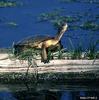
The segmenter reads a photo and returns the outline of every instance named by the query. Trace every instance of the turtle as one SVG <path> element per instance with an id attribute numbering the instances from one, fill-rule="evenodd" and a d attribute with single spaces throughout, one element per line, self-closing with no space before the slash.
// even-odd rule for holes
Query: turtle
<path id="1" fill-rule="evenodd" d="M 41 62 L 48 63 L 49 62 L 48 55 L 48 51 L 50 50 L 52 52 L 58 49 L 61 49 L 63 47 L 61 43 L 61 38 L 67 29 L 68 26 L 67 23 L 66 23 L 62 24 L 62 25 L 58 30 L 57 35 L 55 37 L 45 36 L 43 35 L 32 37 L 27 38 L 22 41 L 21 41 L 16 44 L 15 43 L 13 47 L 14 49 L 14 54 L 16 55 L 21 53 L 19 52 L 21 52 L 27 49 L 31 48 L 36 49 L 40 49 L 41 51 Z"/>

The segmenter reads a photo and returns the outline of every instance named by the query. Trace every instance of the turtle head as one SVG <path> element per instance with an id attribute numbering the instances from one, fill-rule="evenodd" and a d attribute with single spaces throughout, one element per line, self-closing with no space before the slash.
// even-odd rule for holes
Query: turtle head
<path id="1" fill-rule="evenodd" d="M 67 23 L 66 22 L 62 22 L 61 26 L 61 30 L 62 30 L 66 31 L 68 27 Z"/>
<path id="2" fill-rule="evenodd" d="M 66 22 L 62 22 L 59 24 L 58 33 L 63 32 L 65 32 L 67 30 L 68 26 Z"/>

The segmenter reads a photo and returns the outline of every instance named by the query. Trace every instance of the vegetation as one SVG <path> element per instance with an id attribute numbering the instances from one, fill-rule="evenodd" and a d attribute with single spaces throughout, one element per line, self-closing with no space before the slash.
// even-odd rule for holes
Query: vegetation
<path id="1" fill-rule="evenodd" d="M 75 80 L 79 80 L 88 79 L 86 80 L 91 79 L 99 79 L 99 75 L 97 71 L 95 72 L 86 72 L 78 73 L 80 72 L 75 73 L 71 72 L 67 73 L 46 73 L 40 74 L 39 72 L 38 76 L 38 80 L 37 78 L 38 83 L 47 82 L 59 82 L 75 79 Z M 13 83 L 11 84 L 22 83 L 23 85 L 24 82 L 31 83 L 35 83 L 35 78 L 33 73 L 28 73 L 28 74 L 27 78 L 25 73 L 0 73 L 0 83 Z"/>
<path id="2" fill-rule="evenodd" d="M 0 3 L 0 7 L 15 7 L 16 6 L 16 2 L 9 1 L 1 0 Z"/>
<path id="3" fill-rule="evenodd" d="M 38 21 L 41 22 L 42 21 L 46 21 L 54 19 L 59 16 L 59 12 L 55 11 L 54 11 L 50 13 L 41 13 L 39 17 L 38 16 Z"/>
<path id="4" fill-rule="evenodd" d="M 31 49 L 27 49 L 29 50 L 24 51 L 20 54 L 18 55 L 20 56 L 15 56 L 19 59 L 22 60 L 26 60 L 28 63 L 28 67 L 26 72 L 25 77 L 28 78 L 28 72 L 30 67 L 34 67 L 34 71 L 33 74 L 32 74 L 35 80 L 35 82 L 36 82 L 38 75 L 37 64 L 34 59 L 36 59 L 35 55 L 36 57 L 38 54 L 37 55 L 38 52 Z"/>
<path id="5" fill-rule="evenodd" d="M 5 23 L 10 26 L 17 27 L 19 25 L 15 22 L 7 22 L 9 23 Z"/>
<path id="6" fill-rule="evenodd" d="M 72 30 L 70 29 L 75 30 L 76 30 L 80 28 L 84 30 L 98 31 L 99 30 L 99 26 L 98 23 L 95 22 L 93 17 L 91 17 L 93 18 L 87 21 L 83 21 L 83 25 L 81 22 L 81 20 L 85 20 L 83 19 L 86 15 L 86 18 L 90 17 L 90 13 L 87 13 L 87 12 L 84 14 L 75 14 L 74 16 L 70 15 L 63 15 L 63 13 L 59 11 L 52 11 L 54 12 L 46 13 L 41 13 L 39 17 L 37 18 L 38 22 L 43 22 L 44 21 L 51 22 L 54 26 L 54 27 L 58 29 L 61 25 L 60 23 L 63 22 L 71 23 L 69 25 L 69 30 Z M 95 19 L 96 21 L 98 18 L 98 14 Z M 77 24 L 78 22 L 79 24 L 80 25 Z M 64 10 L 63 11 L 64 13 Z"/>
<path id="7" fill-rule="evenodd" d="M 83 57 L 82 58 L 83 52 L 82 48 L 79 44 L 78 47 L 73 50 L 71 57 L 71 59 L 82 59 Z"/>
<path id="8" fill-rule="evenodd" d="M 50 21 L 54 23 L 55 22 L 60 22 L 64 21 L 69 23 L 74 22 L 80 20 L 76 17 L 68 16 L 62 16 L 58 14 L 58 12 L 53 14 L 53 12 L 51 13 L 43 13 L 38 17 L 38 21 Z"/>
<path id="9" fill-rule="evenodd" d="M 93 46 L 91 43 L 87 50 L 88 51 L 84 52 L 82 46 L 80 45 L 72 50 L 73 51 L 69 50 L 71 51 L 65 51 L 65 49 L 59 50 L 55 51 L 57 52 L 51 53 L 49 50 L 48 58 L 51 59 L 99 59 L 99 52 L 97 52 L 95 43 Z M 17 56 L 18 59 L 23 60 L 28 60 L 28 58 L 33 59 L 41 59 L 40 54 L 41 51 L 40 50 L 36 50 L 32 51 L 33 50 L 29 49 L 19 54 L 19 56 Z"/>
<path id="10" fill-rule="evenodd" d="M 52 23 L 53 24 L 55 28 L 59 28 L 61 26 L 61 22 L 65 22 L 70 23 L 76 22 L 80 20 L 80 18 L 75 16 L 76 17 L 70 16 L 66 15 L 68 16 L 63 15 L 65 16 L 61 16 L 59 12 L 57 11 L 52 11 L 54 12 L 46 13 L 41 13 L 39 17 L 37 18 L 38 22 L 48 21 Z"/>
<path id="11" fill-rule="evenodd" d="M 60 2 L 67 3 L 75 2 L 84 3 L 97 3 L 95 4 L 99 3 L 99 1 L 97 0 L 60 0 Z"/>
<path id="12" fill-rule="evenodd" d="M 99 30 L 99 25 L 91 21 L 89 21 L 85 22 L 82 26 L 81 24 L 81 28 L 85 29 L 86 30 L 93 30 L 94 31 Z"/>
<path id="13" fill-rule="evenodd" d="M 91 41 L 87 50 L 88 50 L 86 57 L 87 55 L 88 59 L 94 59 L 98 58 L 99 60 L 99 52 L 97 52 L 96 47 L 99 46 L 99 40 L 95 42 L 92 41 L 92 43 Z"/>

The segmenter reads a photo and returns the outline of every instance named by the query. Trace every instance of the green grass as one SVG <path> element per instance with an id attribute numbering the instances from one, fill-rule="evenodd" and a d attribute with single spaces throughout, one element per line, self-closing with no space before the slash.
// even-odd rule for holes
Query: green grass
<path id="1" fill-rule="evenodd" d="M 75 49 L 72 53 L 71 58 L 72 59 L 82 59 L 82 47 L 80 46 L 76 48 Z"/>
<path id="2" fill-rule="evenodd" d="M 98 58 L 99 60 L 99 52 L 97 52 L 96 47 L 99 46 L 99 40 L 98 40 L 95 42 L 91 41 L 87 50 L 87 55 L 85 55 L 89 58 L 87 59 L 94 59 Z"/>

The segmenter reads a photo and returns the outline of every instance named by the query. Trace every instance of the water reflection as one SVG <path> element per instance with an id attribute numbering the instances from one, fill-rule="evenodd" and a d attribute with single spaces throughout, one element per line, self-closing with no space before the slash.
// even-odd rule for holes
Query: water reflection
<path id="1" fill-rule="evenodd" d="M 72 99 L 71 96 L 71 92 L 67 91 L 63 91 L 65 92 L 62 92 L 61 99 L 59 100 L 71 100 Z"/>
<path id="2" fill-rule="evenodd" d="M 83 100 L 81 99 L 85 98 L 89 100 L 93 99 L 94 100 L 98 100 L 99 96 L 99 91 L 55 91 L 41 90 L 43 91 L 31 92 L 25 93 L 28 95 L 23 94 L 26 92 L 23 93 L 23 92 L 16 93 L 16 97 L 18 100 L 22 99 L 20 100 Z"/>
<path id="3" fill-rule="evenodd" d="M 1 91 L 0 94 L 0 100 L 17 100 L 13 95 L 11 92 L 5 91 Z"/>
<path id="4" fill-rule="evenodd" d="M 44 80 L 40 81 L 39 79 L 36 83 L 34 83 L 33 79 L 31 83 L 26 80 L 21 82 L 17 84 L 11 83 L 13 84 L 9 83 L 11 84 L 3 83 L 5 84 L 0 84 L 0 100 L 99 100 L 99 84 L 98 86 L 99 80 L 97 79 L 79 79 L 57 80 L 53 81 L 52 79 L 50 80 Z"/>
<path id="5" fill-rule="evenodd" d="M 11 92 L 3 91 L 0 92 L 0 100 L 83 100 L 84 98 L 88 100 L 98 100 L 99 98 L 99 91 L 65 91 L 67 90 L 63 91 L 53 91 L 45 90 L 35 91 L 31 90 L 33 91 L 20 91 L 12 93 Z"/>

